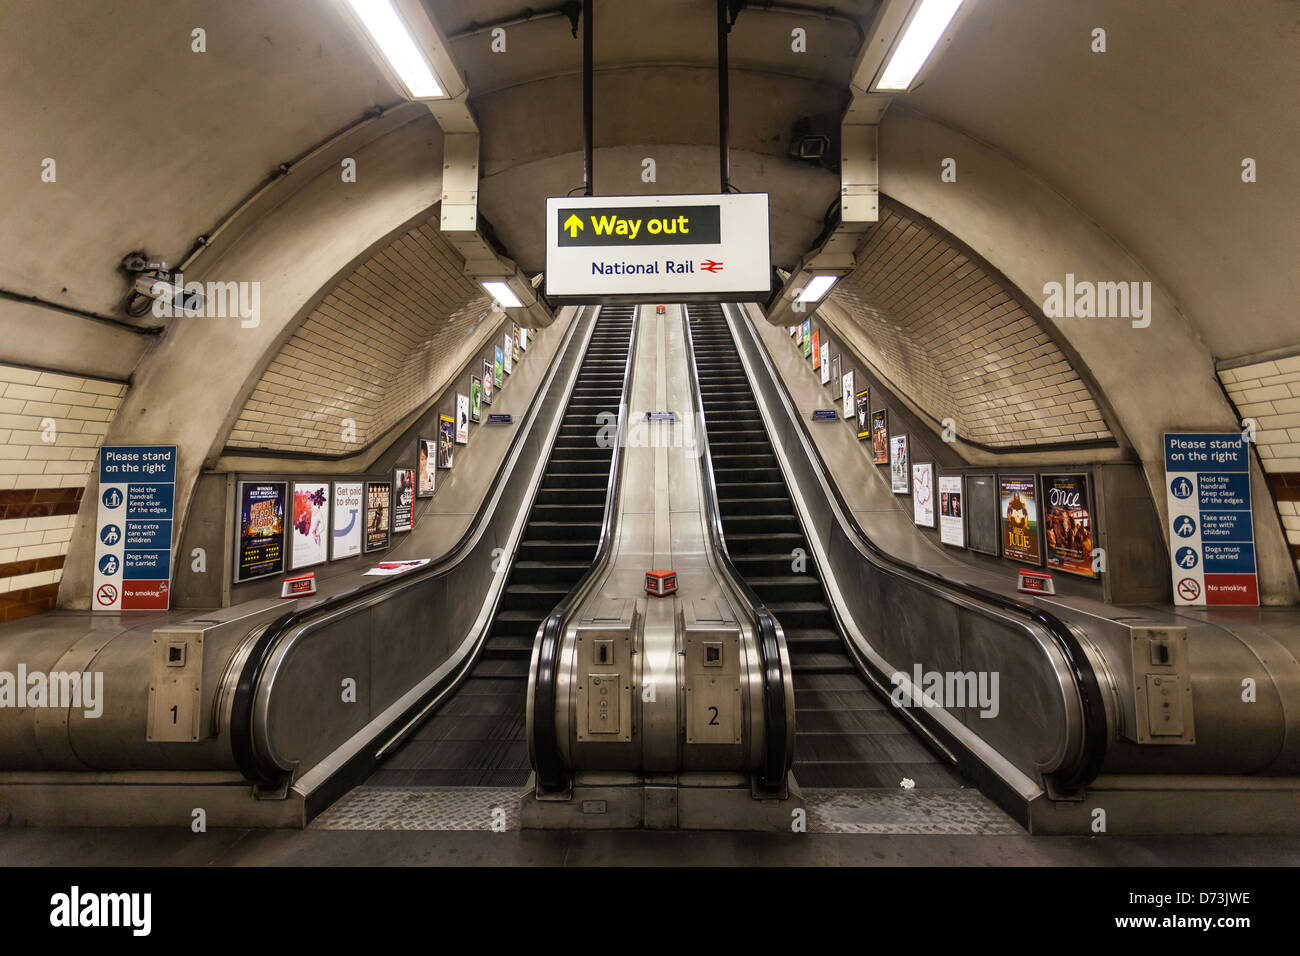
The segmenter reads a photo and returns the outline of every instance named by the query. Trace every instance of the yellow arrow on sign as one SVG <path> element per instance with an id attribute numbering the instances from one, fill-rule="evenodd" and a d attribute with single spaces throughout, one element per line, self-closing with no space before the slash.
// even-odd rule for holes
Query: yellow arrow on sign
<path id="1" fill-rule="evenodd" d="M 571 214 L 569 218 L 563 223 L 563 228 L 569 230 L 571 238 L 576 238 L 577 231 L 584 229 L 582 220 L 575 214 Z"/>

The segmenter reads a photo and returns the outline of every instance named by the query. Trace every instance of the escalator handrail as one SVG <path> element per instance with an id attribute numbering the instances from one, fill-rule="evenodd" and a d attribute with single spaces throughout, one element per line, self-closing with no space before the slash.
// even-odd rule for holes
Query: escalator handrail
<path id="1" fill-rule="evenodd" d="M 795 411 L 791 397 L 763 344 L 748 326 L 753 320 L 734 322 L 735 329 L 745 328 L 783 402 L 787 416 L 798 425 L 813 465 L 834 497 L 843 525 L 851 532 L 861 550 L 887 571 L 914 575 L 968 598 L 991 605 L 1006 614 L 1028 619 L 1047 633 L 1066 663 L 1083 711 L 1083 742 L 1073 766 L 1055 770 L 1057 782 L 1061 790 L 1073 790 L 1089 784 L 1099 773 L 1106 754 L 1109 738 L 1109 728 L 1100 682 L 1090 659 L 1072 630 L 1056 616 L 1043 609 L 982 587 L 953 579 L 890 554 L 874 542 L 861 526 L 844 498 L 805 421 Z"/>
<path id="2" fill-rule="evenodd" d="M 640 325 L 640 306 L 634 306 L 618 414 L 616 438 L 612 453 L 599 541 L 593 562 L 582 577 L 539 626 L 536 671 L 532 703 L 533 722 L 531 748 L 538 787 L 543 790 L 554 791 L 567 789 L 567 779 L 558 733 L 556 708 L 558 700 L 559 657 L 568 616 L 578 600 L 605 569 L 611 559 L 613 539 L 612 529 L 618 510 L 622 476 L 622 461 L 629 416 L 629 399 Z"/>
<path id="3" fill-rule="evenodd" d="M 475 513 L 461 537 L 437 559 L 422 567 L 399 575 L 378 577 L 306 607 L 288 611 L 265 627 L 242 665 L 235 687 L 229 719 L 231 746 L 236 765 L 246 778 L 256 783 L 273 785 L 282 777 L 284 770 L 265 759 L 254 745 L 253 730 L 256 692 L 275 649 L 283 637 L 310 624 L 312 620 L 329 615 L 345 606 L 371 597 L 379 592 L 408 586 L 417 581 L 446 575 L 465 558 L 493 510 L 492 505 L 513 463 L 517 450 L 532 430 L 523 423 L 530 423 L 553 384 L 555 376 L 586 314 L 585 306 L 574 315 L 564 339 L 556 349 L 548 374 L 539 384 Z"/>
<path id="4" fill-rule="evenodd" d="M 790 722 L 786 707 L 788 675 L 780 651 L 779 625 L 774 615 L 735 567 L 727 549 L 718 500 L 716 481 L 706 426 L 696 432 L 703 483 L 703 500 L 711 547 L 717 565 L 728 578 L 733 588 L 747 605 L 752 615 L 763 674 L 763 700 L 766 731 L 764 760 L 761 776 L 763 788 L 769 792 L 780 790 L 793 763 L 793 750 L 789 743 Z M 688 305 L 682 305 L 693 409 L 697 423 L 706 423 Z"/>

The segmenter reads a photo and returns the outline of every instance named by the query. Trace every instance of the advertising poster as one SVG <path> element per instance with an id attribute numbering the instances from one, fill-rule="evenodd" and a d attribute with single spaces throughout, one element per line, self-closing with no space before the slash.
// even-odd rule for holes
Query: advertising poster
<path id="1" fill-rule="evenodd" d="M 456 399 L 455 442 L 461 444 L 467 444 L 469 435 L 470 411 L 470 398 L 466 395 L 457 392 Z"/>
<path id="2" fill-rule="evenodd" d="M 966 476 L 966 495 L 962 504 L 966 514 L 968 546 L 972 551 L 998 556 L 1000 548 L 1000 516 L 998 502 L 998 489 L 996 476 L 989 474 L 971 474 Z"/>
<path id="3" fill-rule="evenodd" d="M 907 494 L 909 490 L 910 471 L 909 470 L 908 439 L 906 435 L 889 436 L 889 458 L 892 492 L 896 494 Z"/>
<path id="4" fill-rule="evenodd" d="M 481 423 L 482 401 L 483 392 L 481 380 L 476 376 L 471 376 L 470 383 L 470 422 L 477 424 Z"/>
<path id="5" fill-rule="evenodd" d="M 964 503 L 963 480 L 960 475 L 938 477 L 939 499 L 940 503 L 939 518 L 940 539 L 943 544 L 959 547 L 965 547 L 965 530 L 963 510 Z"/>
<path id="6" fill-rule="evenodd" d="M 789 332 L 791 337 L 795 337 L 797 333 L 799 326 L 791 325 L 793 326 L 789 326 Z"/>
<path id="7" fill-rule="evenodd" d="M 829 383 L 831 379 L 830 354 L 830 350 L 829 341 L 823 341 L 821 345 L 820 360 L 821 384 L 825 385 Z"/>
<path id="8" fill-rule="evenodd" d="M 504 371 L 507 375 L 513 373 L 513 362 L 515 350 L 514 338 L 512 332 L 506 331 L 504 339 L 504 344 L 501 354 L 503 358 L 503 365 Z"/>
<path id="9" fill-rule="evenodd" d="M 851 369 L 842 375 L 841 379 L 843 411 L 843 417 L 850 420 L 855 414 L 854 383 L 854 373 Z"/>
<path id="10" fill-rule="evenodd" d="M 284 522 L 287 486 L 285 482 L 265 481 L 246 481 L 237 484 L 238 527 L 235 560 L 235 583 L 281 573 L 284 569 Z"/>
<path id="11" fill-rule="evenodd" d="M 873 463 L 879 465 L 888 463 L 889 459 L 888 431 L 887 426 L 887 409 L 880 409 L 871 414 L 871 423 L 873 450 Z"/>
<path id="12" fill-rule="evenodd" d="M 358 556 L 362 551 L 362 541 L 364 483 L 359 481 L 336 481 L 333 486 L 332 543 L 331 561 Z"/>
<path id="13" fill-rule="evenodd" d="M 527 328 L 519 328 L 519 342 L 522 350 L 526 351 L 528 347 L 529 331 Z"/>
<path id="14" fill-rule="evenodd" d="M 815 330 L 812 335 L 812 346 L 811 350 L 812 364 L 812 368 L 817 371 L 820 367 L 821 357 L 820 330 Z"/>
<path id="15" fill-rule="evenodd" d="M 1259 593 L 1254 541 L 1248 445 L 1240 433 L 1168 433 L 1164 435 L 1166 496 L 1168 511 L 1172 582 L 1176 605 L 1259 605 Z"/>
<path id="16" fill-rule="evenodd" d="M 394 469 L 393 485 L 392 532 L 396 533 L 407 532 L 413 529 L 413 511 L 416 487 L 416 470 L 407 468 Z"/>
<path id="17" fill-rule="evenodd" d="M 493 372 L 494 386 L 499 389 L 504 385 L 504 353 L 502 347 L 498 346 L 495 349 Z"/>
<path id="18" fill-rule="evenodd" d="M 1045 550 L 1047 568 L 1094 578 L 1092 559 L 1094 533 L 1088 493 L 1088 478 L 1086 474 L 1042 475 L 1046 545 Z"/>
<path id="19" fill-rule="evenodd" d="M 169 609 L 177 446 L 104 446 L 100 451 L 98 519 L 94 556 L 92 609 L 103 611 L 162 610 Z"/>
<path id="20" fill-rule="evenodd" d="M 370 552 L 388 548 L 389 540 L 391 482 L 367 482 L 366 487 L 367 497 L 365 551 Z"/>
<path id="21" fill-rule="evenodd" d="M 520 330 L 518 326 L 514 324 L 512 335 L 512 349 L 513 361 L 516 363 L 520 361 L 521 357 L 520 334 Z"/>
<path id="22" fill-rule="evenodd" d="M 912 491 L 914 515 L 914 523 L 919 526 L 933 528 L 935 524 L 934 467 L 931 462 L 912 465 Z"/>
<path id="23" fill-rule="evenodd" d="M 436 483 L 437 444 L 434 440 L 422 438 L 417 441 L 417 496 L 422 497 L 429 497 L 434 494 Z"/>
<path id="24" fill-rule="evenodd" d="M 837 386 L 841 379 L 840 369 L 841 367 L 841 358 L 838 354 L 833 357 L 832 362 L 831 381 L 836 384 L 831 385 L 833 388 Z"/>
<path id="25" fill-rule="evenodd" d="M 870 388 L 868 387 L 857 391 L 855 396 L 856 408 L 856 432 L 858 440 L 864 440 L 871 436 L 870 409 Z"/>
<path id="26" fill-rule="evenodd" d="M 296 570 L 324 563 L 328 558 L 330 522 L 329 482 L 295 482 L 293 486 L 293 511 L 291 556 L 292 568 Z"/>
<path id="27" fill-rule="evenodd" d="M 1036 483 L 1034 475 L 1017 476 L 999 476 L 999 510 L 1001 522 L 1002 556 L 1024 563 L 1037 565 L 1042 563 Z"/>
<path id="28" fill-rule="evenodd" d="M 801 323 L 795 327 L 795 340 L 797 348 L 802 348 L 804 335 L 804 325 Z"/>
<path id="29" fill-rule="evenodd" d="M 801 344 L 805 358 L 811 354 L 812 348 L 812 343 L 811 320 L 809 319 L 804 321 L 802 328 L 802 333 Z"/>
<path id="30" fill-rule="evenodd" d="M 437 456 L 437 468 L 448 469 L 453 467 L 454 444 L 454 420 L 450 415 L 440 414 Z"/>
<path id="31" fill-rule="evenodd" d="M 494 392 L 494 376 L 492 363 L 488 360 L 484 360 L 483 365 L 483 376 L 482 380 L 483 396 L 483 404 L 493 404 Z"/>

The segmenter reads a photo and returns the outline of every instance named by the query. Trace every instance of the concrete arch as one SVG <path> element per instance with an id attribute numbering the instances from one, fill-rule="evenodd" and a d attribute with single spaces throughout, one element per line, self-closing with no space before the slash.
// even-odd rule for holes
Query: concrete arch
<path id="1" fill-rule="evenodd" d="M 1046 284 L 1064 281 L 1067 274 L 1091 281 L 1134 281 L 1150 283 L 1150 325 L 1136 329 L 1127 318 L 1054 319 L 1055 330 L 1073 349 L 1099 388 L 1140 458 L 1163 523 L 1166 512 L 1163 484 L 1163 432 L 1192 430 L 1237 431 L 1240 425 L 1215 376 L 1214 358 L 1160 277 L 1058 192 L 1008 156 L 962 132 L 910 111 L 890 110 L 880 131 L 881 190 L 939 224 L 978 252 L 1026 294 L 1042 303 Z M 1252 484 L 1261 597 L 1266 603 L 1294 603 L 1300 595 L 1286 543 L 1261 470 L 1255 465 Z M 956 183 L 942 183 L 938 172 L 944 157 L 957 157 L 961 173 Z"/>

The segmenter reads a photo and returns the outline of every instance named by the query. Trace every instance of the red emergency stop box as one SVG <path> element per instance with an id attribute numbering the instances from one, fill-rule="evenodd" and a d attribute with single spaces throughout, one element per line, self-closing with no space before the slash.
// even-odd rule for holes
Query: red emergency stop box
<path id="1" fill-rule="evenodd" d="M 647 570 L 645 581 L 645 589 L 647 593 L 656 596 L 665 596 L 677 591 L 677 580 L 675 571 L 665 569 Z"/>

